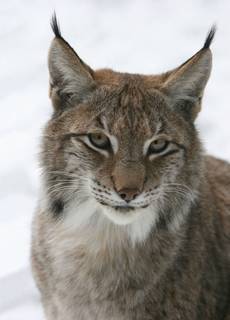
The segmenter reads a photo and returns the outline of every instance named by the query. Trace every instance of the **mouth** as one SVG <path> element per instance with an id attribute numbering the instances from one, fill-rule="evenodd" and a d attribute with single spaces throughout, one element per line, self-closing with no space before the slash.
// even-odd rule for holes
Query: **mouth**
<path id="1" fill-rule="evenodd" d="M 119 211 L 121 213 L 126 213 L 139 209 L 144 209 L 148 207 L 149 206 L 148 204 L 143 206 L 137 207 L 131 206 L 127 204 L 128 205 L 113 206 L 101 201 L 99 203 L 104 206 L 114 209 L 115 211 Z"/>
<path id="2" fill-rule="evenodd" d="M 141 216 L 146 213 L 145 209 L 143 209 L 148 207 L 148 205 L 143 207 L 136 207 L 128 205 L 122 206 L 119 205 L 113 206 L 107 204 L 103 204 L 103 213 L 114 223 L 118 225 L 127 225 L 132 223 L 136 220 Z"/>
<path id="3" fill-rule="evenodd" d="M 125 213 L 135 210 L 135 208 L 131 206 L 116 206 L 112 207 L 113 209 L 122 213 Z"/>

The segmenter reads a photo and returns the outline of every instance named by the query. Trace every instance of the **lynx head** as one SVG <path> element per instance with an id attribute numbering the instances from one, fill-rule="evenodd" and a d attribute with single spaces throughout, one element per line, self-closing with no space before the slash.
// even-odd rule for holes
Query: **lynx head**
<path id="1" fill-rule="evenodd" d="M 78 210 L 82 204 L 91 204 L 90 216 L 96 212 L 117 225 L 128 225 L 138 220 L 140 225 L 147 220 L 148 225 L 160 223 L 170 224 L 174 218 L 184 214 L 182 209 L 193 201 L 199 186 L 202 155 L 200 142 L 194 125 L 194 121 L 201 107 L 202 96 L 211 71 L 211 52 L 209 48 L 215 32 L 214 27 L 210 32 L 202 49 L 174 70 L 158 75 L 145 75 L 121 73 L 106 69 L 95 71 L 82 61 L 70 45 L 62 38 L 55 16 L 51 25 L 55 34 L 49 53 L 50 95 L 54 109 L 53 115 L 46 127 L 43 140 L 42 165 L 44 169 L 45 187 L 50 211 L 57 217 L 66 216 L 69 207 L 76 208 L 75 213 L 82 220 L 90 218 L 87 210 Z"/>

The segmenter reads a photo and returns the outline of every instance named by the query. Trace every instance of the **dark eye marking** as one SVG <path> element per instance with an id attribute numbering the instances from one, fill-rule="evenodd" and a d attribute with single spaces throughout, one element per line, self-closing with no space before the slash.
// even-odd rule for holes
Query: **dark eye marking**
<path id="1" fill-rule="evenodd" d="M 176 142 L 172 141 L 173 145 L 174 144 L 179 148 L 185 151 L 186 152 L 187 151 L 186 147 L 182 144 L 180 144 Z"/>
<path id="2" fill-rule="evenodd" d="M 86 134 L 88 133 L 66 133 L 68 134 L 64 134 L 63 137 L 64 140 L 69 139 L 73 137 L 74 138 L 80 138 L 88 135 Z"/>
<path id="3" fill-rule="evenodd" d="M 186 147 L 182 144 L 180 144 L 174 141 L 171 141 L 171 143 L 178 147 L 178 149 L 174 149 L 170 150 L 167 152 L 161 155 L 161 157 L 164 157 L 180 152 L 178 151 L 183 150 L 186 157 L 187 150 Z"/>
<path id="4" fill-rule="evenodd" d="M 102 132 L 94 132 L 90 133 L 68 133 L 63 135 L 63 140 L 67 140 L 71 138 L 75 138 L 80 142 L 84 144 L 88 149 L 95 151 L 90 145 L 93 146 L 98 149 L 109 151 L 112 149 L 110 139 Z M 87 137 L 89 143 L 86 142 L 83 138 Z"/>
<path id="5" fill-rule="evenodd" d="M 181 150 L 177 149 L 173 149 L 175 150 L 171 150 L 162 155 L 161 156 L 161 157 L 165 157 L 179 152 Z"/>
<path id="6" fill-rule="evenodd" d="M 87 149 L 91 152 L 96 152 L 94 153 L 98 152 L 96 151 L 86 144 L 81 138 L 86 136 L 89 134 L 78 134 L 73 133 L 65 135 L 65 139 L 74 138 L 76 138 L 77 141 L 83 145 Z M 73 156 L 78 157 L 78 154 L 74 152 L 68 152 L 68 154 Z"/>
<path id="7" fill-rule="evenodd" d="M 169 140 L 159 139 L 154 141 L 150 144 L 148 151 L 148 155 L 158 155 L 162 158 L 163 157 L 169 156 L 173 154 L 177 153 L 181 150 L 183 150 L 185 158 L 186 157 L 187 148 L 182 144 L 176 142 L 172 140 Z M 173 144 L 175 148 L 176 146 L 177 148 L 178 149 L 173 148 Z M 169 146 L 171 145 L 172 147 Z M 168 148 L 168 152 L 167 150 Z"/>
<path id="8" fill-rule="evenodd" d="M 148 155 L 156 154 L 160 154 L 161 153 L 167 149 L 169 145 L 169 141 L 162 139 L 155 139 L 157 140 L 153 140 L 149 146 L 148 151 Z"/>

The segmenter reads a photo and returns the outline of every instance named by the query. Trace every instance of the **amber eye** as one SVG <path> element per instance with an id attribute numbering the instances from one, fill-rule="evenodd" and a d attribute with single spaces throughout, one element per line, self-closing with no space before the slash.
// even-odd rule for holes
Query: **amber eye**
<path id="1" fill-rule="evenodd" d="M 150 154 L 155 154 L 163 152 L 167 147 L 169 143 L 167 140 L 162 139 L 158 139 L 153 141 L 152 142 L 149 147 L 148 152 Z"/>
<path id="2" fill-rule="evenodd" d="M 90 141 L 92 145 L 98 148 L 103 149 L 109 149 L 110 145 L 110 141 L 108 137 L 104 134 L 100 132 L 94 132 L 96 133 L 92 133 L 88 134 L 89 141 Z"/>

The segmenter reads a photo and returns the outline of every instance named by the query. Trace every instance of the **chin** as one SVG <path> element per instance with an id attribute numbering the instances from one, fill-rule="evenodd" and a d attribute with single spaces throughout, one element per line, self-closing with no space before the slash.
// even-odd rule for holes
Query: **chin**
<path id="1" fill-rule="evenodd" d="M 103 206 L 102 209 L 104 215 L 111 221 L 115 224 L 118 225 L 127 225 L 131 224 L 139 218 L 143 216 L 148 209 L 149 208 L 138 208 L 120 207 Z"/>

